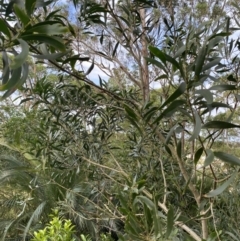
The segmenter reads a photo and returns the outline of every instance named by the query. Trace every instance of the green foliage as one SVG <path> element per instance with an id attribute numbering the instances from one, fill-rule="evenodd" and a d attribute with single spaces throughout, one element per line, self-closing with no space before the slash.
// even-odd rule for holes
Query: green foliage
<path id="1" fill-rule="evenodd" d="M 71 24 L 67 16 L 60 13 L 59 6 L 54 6 L 54 1 L 1 1 L 0 33 L 2 54 L 2 82 L 0 88 L 8 107 L 1 109 L 1 146 L 6 155 L 1 155 L 0 175 L 1 199 L 0 231 L 2 239 L 19 237 L 25 239 L 30 232 L 36 230 L 34 240 L 97 240 L 110 241 L 113 234 L 123 241 L 134 240 L 152 241 L 161 240 L 230 240 L 239 234 L 239 224 L 232 219 L 238 208 L 238 167 L 240 163 L 237 151 L 222 145 L 219 140 L 229 133 L 238 133 L 239 125 L 238 111 L 239 99 L 238 68 L 239 40 L 230 40 L 231 33 L 236 30 L 233 22 L 220 16 L 219 6 L 213 6 L 205 1 L 199 2 L 193 1 L 190 9 L 188 1 L 183 1 L 192 12 L 189 19 L 181 14 L 180 8 L 181 2 L 165 1 L 161 4 L 146 0 L 109 2 L 89 1 L 73 1 L 81 25 Z M 99 65 L 107 72 L 113 72 L 117 77 L 108 83 L 100 78 L 99 87 L 86 77 Z M 16 89 L 15 94 L 22 95 L 20 102 L 25 106 L 17 108 L 6 102 Z M 48 223 L 50 209 L 57 208 L 68 220 L 56 216 Z M 160 91 L 150 91 L 150 84 L 153 79 L 160 85 Z M 85 72 L 80 68 L 85 60 L 91 62 Z M 78 51 L 85 50 L 83 54 L 74 49 L 76 42 Z M 12 28 L 12 21 L 17 25 Z M 35 60 L 34 65 L 29 56 Z M 41 229 L 39 223 L 46 227 Z M 163 16 L 162 20 L 155 16 Z M 116 67 L 114 72 L 110 66 Z"/>
<path id="2" fill-rule="evenodd" d="M 30 240 L 33 241 L 43 241 L 48 240 L 55 241 L 53 240 L 60 241 L 74 241 L 75 239 L 73 238 L 74 228 L 70 220 L 62 219 L 60 219 L 56 212 L 55 213 L 52 217 L 52 219 L 47 226 L 43 229 L 36 232 L 35 230 L 34 235 L 34 237 Z"/>

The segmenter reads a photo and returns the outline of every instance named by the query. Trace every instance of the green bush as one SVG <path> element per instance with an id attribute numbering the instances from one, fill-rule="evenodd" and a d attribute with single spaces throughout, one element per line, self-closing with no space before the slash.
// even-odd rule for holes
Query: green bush
<path id="1" fill-rule="evenodd" d="M 74 241 L 75 239 L 73 238 L 74 228 L 70 220 L 62 219 L 58 217 L 57 212 L 55 212 L 55 213 L 52 218 L 52 219 L 47 226 L 43 229 L 36 232 L 34 232 L 34 238 L 30 241 Z"/>

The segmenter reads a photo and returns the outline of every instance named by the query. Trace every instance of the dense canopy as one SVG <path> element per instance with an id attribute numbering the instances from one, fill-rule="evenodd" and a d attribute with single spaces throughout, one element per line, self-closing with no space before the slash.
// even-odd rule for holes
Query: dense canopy
<path id="1" fill-rule="evenodd" d="M 128 0 L 0 0 L 0 47 L 1 51 L 0 84 L 1 98 L 0 123 L 0 230 L 1 240 L 112 241 L 157 241 L 166 240 L 181 241 L 190 240 L 201 241 L 240 240 L 239 218 L 237 214 L 239 209 L 239 172 L 240 158 L 239 143 L 240 111 L 239 107 L 240 95 L 239 90 L 240 8 L 237 0 L 202 1 Z"/>

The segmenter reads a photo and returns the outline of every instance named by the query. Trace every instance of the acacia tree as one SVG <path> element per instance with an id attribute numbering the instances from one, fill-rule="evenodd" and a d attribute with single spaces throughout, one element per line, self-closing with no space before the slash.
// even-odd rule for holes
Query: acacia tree
<path id="1" fill-rule="evenodd" d="M 106 23 L 117 24 L 119 40 L 113 45 L 111 41 L 103 42 L 104 38 L 109 39 L 114 29 L 110 29 L 107 36 L 101 32 L 102 44 L 108 50 L 112 49 L 111 58 L 106 57 L 108 52 L 99 54 L 109 61 L 118 61 L 114 57 L 121 45 L 127 50 L 137 54 L 136 62 L 139 73 L 134 79 L 141 92 L 140 96 L 135 89 L 119 91 L 111 89 L 106 85 L 97 86 L 75 67 L 77 61 L 81 62 L 89 59 L 84 55 L 76 55 L 70 45 L 77 35 L 70 23 L 56 11 L 49 13 L 47 7 L 53 1 L 2 1 L 2 12 L 0 29 L 2 38 L 3 64 L 1 91 L 5 91 L 2 98 L 6 98 L 26 81 L 28 74 L 27 56 L 30 54 L 37 59 L 44 60 L 59 71 L 59 84 L 53 85 L 45 80 L 37 81 L 36 88 L 29 92 L 32 98 L 36 98 L 46 114 L 39 126 L 40 139 L 31 154 L 42 164 L 43 171 L 47 168 L 44 185 L 54 185 L 58 194 L 55 198 L 55 204 L 64 207 L 67 215 L 73 215 L 73 221 L 80 217 L 93 220 L 96 239 L 99 233 L 100 220 L 118 219 L 124 221 L 124 232 L 118 234 L 121 240 L 160 240 L 170 238 L 186 239 L 186 232 L 194 240 L 206 240 L 212 236 L 220 241 L 221 234 L 218 228 L 222 220 L 215 218 L 218 213 L 215 211 L 218 195 L 228 188 L 238 174 L 239 159 L 233 155 L 216 150 L 214 146 L 215 141 L 224 129 L 238 128 L 239 126 L 231 122 L 234 112 L 238 105 L 238 71 L 233 72 L 231 64 L 227 64 L 225 60 L 238 61 L 231 53 L 238 49 L 239 41 L 229 41 L 230 34 L 235 30 L 231 25 L 230 18 L 195 25 L 190 22 L 183 23 L 179 29 L 173 17 L 174 3 L 167 6 L 173 26 L 166 22 L 167 34 L 163 36 L 161 45 L 146 37 L 145 30 L 154 23 L 153 29 L 157 23 L 152 22 L 147 25 L 147 16 L 149 9 L 158 9 L 157 3 L 150 1 L 120 2 L 116 7 L 108 2 L 103 6 L 94 2 L 83 4 L 81 17 L 89 24 L 98 22 L 106 32 Z M 159 79 L 170 83 L 163 88 L 164 97 L 154 102 L 148 102 L 149 88 L 149 69 L 155 69 Z M 85 212 L 86 216 L 82 215 L 84 208 L 77 209 L 79 204 L 84 205 L 84 197 L 77 203 L 76 192 L 80 196 L 87 181 L 92 188 L 90 193 L 94 196 Z M 232 114 L 224 121 L 213 121 L 208 118 L 216 108 L 228 108 Z M 235 98 L 234 105 L 223 103 L 216 101 L 217 91 L 222 91 Z M 226 178 L 215 163 L 217 158 L 230 165 Z M 126 142 L 120 151 L 113 151 L 118 138 L 123 138 Z M 9 169 L 1 174 L 1 179 L 10 184 Z M 38 212 L 34 212 L 30 219 L 22 225 L 26 226 L 24 235 Z M 217 75 L 223 72 L 227 73 L 227 84 Z M 124 70 L 130 80 L 133 72 Z M 18 174 L 16 165 L 11 170 Z M 22 176 L 31 170 L 24 170 Z M 78 81 L 83 81 L 86 85 L 81 85 Z M 112 197 L 108 190 L 115 193 Z M 133 32 L 139 28 L 140 33 Z M 84 169 L 79 176 L 80 168 Z M 24 184 L 31 182 L 29 178 Z M 78 1 L 73 1 L 76 7 Z M 13 61 L 8 57 L 13 55 Z M 125 23 L 131 21 L 133 25 Z M 205 161 L 200 163 L 201 157 Z M 91 71 L 93 64 L 87 73 Z"/>
<path id="2" fill-rule="evenodd" d="M 86 53 L 91 56 L 92 66 L 96 65 L 109 76 L 116 79 L 120 88 L 122 80 L 121 76 L 124 74 L 133 85 L 141 90 L 142 96 L 144 101 L 149 98 L 149 92 L 151 84 L 159 75 L 163 74 L 159 69 L 149 65 L 145 57 L 152 57 L 147 47 L 151 45 L 157 46 L 161 48 L 166 45 L 170 47 L 176 39 L 180 39 L 185 30 L 193 25 L 197 26 L 201 24 L 203 20 L 210 20 L 224 18 L 226 1 L 207 2 L 191 1 L 133 1 L 125 0 L 123 1 L 74 1 L 76 11 L 74 20 L 73 8 L 70 11 L 71 18 L 77 25 L 77 37 L 74 41 L 74 49 L 79 54 Z M 165 80 L 157 79 L 163 86 Z M 115 75 L 116 69 L 123 74 Z M 164 37 L 168 36 L 167 41 Z M 183 31 L 175 31 L 180 29 Z"/>

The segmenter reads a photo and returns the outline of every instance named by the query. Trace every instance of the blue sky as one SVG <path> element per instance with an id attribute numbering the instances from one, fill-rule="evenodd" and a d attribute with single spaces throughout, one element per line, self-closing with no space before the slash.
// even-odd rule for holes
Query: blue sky
<path id="1" fill-rule="evenodd" d="M 108 76 L 95 65 L 93 70 L 91 72 L 87 77 L 96 84 L 99 84 L 99 75 L 103 80 L 107 81 L 109 78 L 109 76 Z M 74 13 L 75 11 L 75 9 L 72 1 L 68 2 L 65 0 L 60 0 L 56 3 L 61 4 L 68 4 L 68 11 Z M 91 65 L 91 63 L 89 62 L 84 62 L 83 61 L 82 66 L 84 68 L 84 72 L 85 70 L 86 72 Z M 73 22 L 76 20 L 74 16 L 72 19 L 70 17 L 70 21 L 74 21 Z"/>

